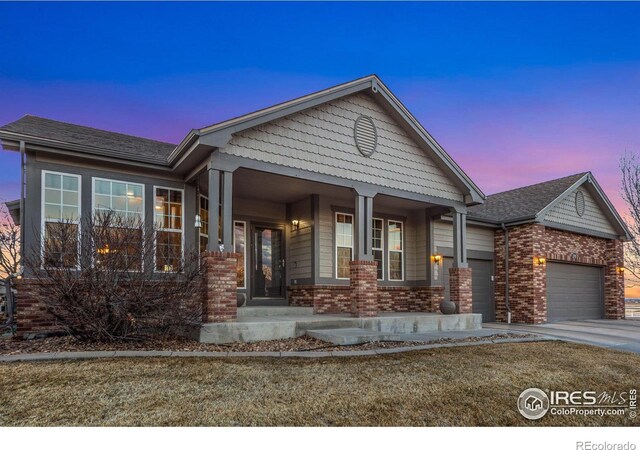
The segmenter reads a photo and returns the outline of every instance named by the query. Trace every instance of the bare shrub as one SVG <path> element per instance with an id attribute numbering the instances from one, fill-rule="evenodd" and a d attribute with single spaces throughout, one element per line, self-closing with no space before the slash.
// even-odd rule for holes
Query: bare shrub
<path id="1" fill-rule="evenodd" d="M 43 246 L 32 250 L 26 258 L 26 264 L 31 276 L 37 280 L 36 287 L 38 296 L 58 326 L 77 339 L 100 341 L 139 340 L 169 334 L 178 334 L 201 319 L 202 310 L 200 298 L 202 281 L 200 255 L 193 250 L 187 250 L 181 255 L 179 246 L 160 245 L 156 255 L 156 241 L 163 238 L 163 232 L 154 225 L 146 225 L 141 219 L 129 219 L 110 211 L 98 213 L 80 223 L 69 222 L 47 223 L 39 239 Z"/>

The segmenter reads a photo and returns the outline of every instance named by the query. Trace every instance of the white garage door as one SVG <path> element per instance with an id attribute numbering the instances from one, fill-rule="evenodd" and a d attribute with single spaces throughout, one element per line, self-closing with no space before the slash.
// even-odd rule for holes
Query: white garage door
<path id="1" fill-rule="evenodd" d="M 603 318 L 603 286 L 602 269 L 598 267 L 549 262 L 547 266 L 547 305 L 548 321 L 599 319 Z"/>

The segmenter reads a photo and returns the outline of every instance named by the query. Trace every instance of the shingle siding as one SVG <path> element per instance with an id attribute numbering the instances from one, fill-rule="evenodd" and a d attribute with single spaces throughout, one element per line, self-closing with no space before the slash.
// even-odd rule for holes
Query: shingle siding
<path id="1" fill-rule="evenodd" d="M 549 222 L 581 228 L 587 230 L 616 235 L 615 229 L 611 226 L 610 221 L 605 215 L 591 194 L 584 186 L 580 186 L 578 189 L 567 194 L 564 199 L 553 208 L 546 214 L 545 220 Z M 578 215 L 575 204 L 575 196 L 578 191 L 584 195 L 585 204 L 584 213 L 582 217 Z"/>
<path id="2" fill-rule="evenodd" d="M 457 201 L 463 201 L 462 193 L 424 150 L 420 148 L 400 126 L 374 101 L 365 95 L 357 94 L 318 106 L 236 134 L 222 152 L 245 158 L 296 168 L 327 175 L 332 175 L 351 180 Z M 373 118 L 378 134 L 377 151 L 370 157 L 365 157 L 358 151 L 354 139 L 354 122 L 361 114 Z"/>

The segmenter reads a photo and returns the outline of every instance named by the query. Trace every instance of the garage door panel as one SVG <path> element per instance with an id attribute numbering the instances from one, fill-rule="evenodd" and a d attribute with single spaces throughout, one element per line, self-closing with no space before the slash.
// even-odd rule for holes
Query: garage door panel
<path id="1" fill-rule="evenodd" d="M 549 262 L 547 266 L 547 309 L 548 321 L 599 319 L 603 318 L 603 288 L 602 269 L 598 267 Z"/>
<path id="2" fill-rule="evenodd" d="M 491 322 L 495 321 L 495 311 L 493 285 L 491 278 L 493 274 L 493 261 L 488 260 L 468 259 L 469 266 L 472 270 L 473 312 L 483 314 L 483 322 Z M 449 268 L 452 268 L 453 259 L 446 257 L 443 262 L 443 271 L 442 278 L 445 288 L 445 299 L 450 300 L 449 283 Z"/>

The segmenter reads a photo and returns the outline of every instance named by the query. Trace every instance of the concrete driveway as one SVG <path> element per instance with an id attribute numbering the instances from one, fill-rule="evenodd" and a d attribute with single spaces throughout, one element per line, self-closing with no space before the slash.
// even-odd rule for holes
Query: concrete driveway
<path id="1" fill-rule="evenodd" d="M 625 320 L 600 320 L 566 321 L 539 325 L 492 323 L 484 323 L 482 328 L 518 331 L 523 331 L 557 338 L 568 341 L 587 344 L 619 350 L 634 352 L 640 354 L 640 319 L 627 319 Z"/>

